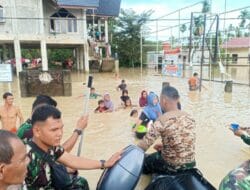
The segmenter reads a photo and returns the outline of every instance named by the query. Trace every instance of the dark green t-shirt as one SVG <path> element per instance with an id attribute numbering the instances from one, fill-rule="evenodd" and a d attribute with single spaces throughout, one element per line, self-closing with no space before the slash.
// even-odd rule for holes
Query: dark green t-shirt
<path id="1" fill-rule="evenodd" d="M 31 138 L 32 140 L 33 134 L 31 121 L 29 118 L 27 121 L 20 126 L 17 132 L 17 136 L 26 144 L 28 140 L 29 141 Z"/>

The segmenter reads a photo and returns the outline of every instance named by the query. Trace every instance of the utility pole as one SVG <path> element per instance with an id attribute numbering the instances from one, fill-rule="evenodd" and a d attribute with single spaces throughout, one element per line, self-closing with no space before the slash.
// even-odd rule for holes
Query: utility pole
<path id="1" fill-rule="evenodd" d="M 192 44 L 193 30 L 193 18 L 194 14 L 192 11 L 191 15 L 190 26 L 190 32 L 189 43 L 189 47 L 188 62 L 190 66 L 191 63 L 191 58 Z M 185 65 L 183 65 L 183 70 L 185 70 Z"/>
<path id="2" fill-rule="evenodd" d="M 203 31 L 202 47 L 202 54 L 201 58 L 200 71 L 200 83 L 199 90 L 201 93 L 202 83 L 202 79 L 203 75 L 202 77 L 203 72 L 204 56 L 205 39 L 206 31 L 206 18 L 207 20 L 206 14 L 204 14 L 204 18 Z"/>
<path id="3" fill-rule="evenodd" d="M 141 67 L 141 75 L 142 73 L 142 60 L 143 62 L 142 57 L 142 27 L 141 25 L 140 38 L 140 53 Z"/>
<path id="4" fill-rule="evenodd" d="M 156 48 L 157 56 L 157 73 L 158 73 L 159 59 L 159 46 L 158 33 L 158 20 L 156 20 L 156 32 L 157 30 L 156 34 L 156 38 L 157 44 Z"/>

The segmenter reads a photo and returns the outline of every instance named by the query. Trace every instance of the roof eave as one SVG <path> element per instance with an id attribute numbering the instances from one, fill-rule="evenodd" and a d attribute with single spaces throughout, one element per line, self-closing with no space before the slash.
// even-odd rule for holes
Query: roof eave
<path id="1" fill-rule="evenodd" d="M 92 6 L 94 7 L 89 6 L 85 6 L 75 5 L 65 5 L 61 4 L 57 6 L 63 8 L 78 9 L 96 9 L 99 7 Z"/>

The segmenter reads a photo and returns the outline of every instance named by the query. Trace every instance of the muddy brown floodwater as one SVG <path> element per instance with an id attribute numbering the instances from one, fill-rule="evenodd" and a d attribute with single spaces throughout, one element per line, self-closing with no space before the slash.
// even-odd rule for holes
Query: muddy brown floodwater
<path id="1" fill-rule="evenodd" d="M 136 69 L 122 69 L 120 73 L 121 78 L 127 80 L 129 95 L 132 99 L 133 104 L 138 104 L 138 99 L 141 91 L 145 89 L 153 91 L 159 94 L 162 86 L 162 82 L 167 81 L 180 91 L 182 108 L 193 116 L 197 123 L 196 159 L 198 167 L 210 182 L 217 187 L 224 176 L 232 169 L 236 167 L 246 160 L 250 158 L 250 148 L 242 142 L 240 138 L 235 137 L 232 132 L 228 130 L 226 126 L 232 122 L 237 122 L 242 125 L 246 125 L 250 126 L 250 90 L 249 86 L 245 86 L 233 85 L 233 94 L 228 94 L 224 93 L 224 84 L 221 83 L 203 82 L 207 89 L 203 89 L 201 93 L 197 92 L 188 92 L 187 79 L 167 77 L 159 75 L 152 71 L 143 70 L 143 75 Z M 93 113 L 94 108 L 97 107 L 97 100 L 90 100 L 89 106 L 90 114 L 88 127 L 84 133 L 84 142 L 82 151 L 82 155 L 94 159 L 108 159 L 114 152 L 123 148 L 130 144 L 136 144 L 137 142 L 131 131 L 131 126 L 134 120 L 129 117 L 130 110 L 120 110 L 113 113 L 97 114 Z M 76 98 L 84 92 L 83 82 L 86 80 L 86 75 L 79 73 L 72 73 L 72 97 L 55 97 L 62 112 L 65 126 L 64 131 L 64 139 L 70 136 L 75 126 L 77 118 L 82 114 L 84 98 Z M 116 91 L 116 87 L 120 82 L 120 80 L 116 80 L 113 73 L 97 73 L 92 75 L 94 76 L 94 85 L 97 93 L 103 94 L 108 91 L 117 108 L 120 104 L 120 96 L 121 92 Z M 0 94 L 10 90 L 14 93 L 15 99 L 15 104 L 20 106 L 25 118 L 29 117 L 32 103 L 35 98 L 21 98 L 16 77 L 14 82 L 10 84 L 0 83 Z M 102 170 L 94 170 L 92 171 L 81 171 L 80 174 L 86 178 L 89 182 L 91 190 L 95 189 Z M 142 190 L 150 179 L 148 176 L 142 176 L 136 190 Z M 78 146 L 73 151 L 74 155 Z M 152 147 L 149 151 L 153 151 Z"/>

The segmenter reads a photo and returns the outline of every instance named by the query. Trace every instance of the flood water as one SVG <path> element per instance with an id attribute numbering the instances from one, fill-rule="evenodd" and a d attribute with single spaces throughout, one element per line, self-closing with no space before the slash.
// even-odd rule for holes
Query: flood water
<path id="1" fill-rule="evenodd" d="M 228 94 L 224 93 L 224 84 L 204 82 L 207 89 L 203 89 L 201 93 L 197 92 L 188 92 L 187 79 L 167 77 L 158 75 L 153 71 L 144 70 L 143 75 L 140 74 L 139 70 L 128 69 L 120 70 L 121 78 L 127 80 L 129 95 L 132 99 L 133 104 L 138 104 L 138 99 L 141 91 L 145 89 L 153 91 L 159 94 L 162 86 L 162 82 L 168 81 L 170 84 L 178 89 L 181 95 L 181 100 L 182 108 L 189 113 L 195 118 L 197 125 L 196 155 L 197 165 L 207 179 L 217 188 L 222 178 L 231 170 L 250 158 L 250 150 L 248 145 L 244 144 L 240 138 L 235 137 L 232 133 L 226 126 L 234 121 L 242 125 L 246 125 L 250 126 L 250 90 L 249 86 L 245 86 L 233 85 L 233 94 Z M 90 114 L 88 127 L 84 133 L 84 142 L 82 151 L 82 155 L 94 159 L 108 159 L 111 154 L 131 144 L 135 144 L 138 142 L 134 137 L 131 128 L 134 120 L 129 117 L 130 110 L 120 110 L 113 113 L 97 114 L 93 113 L 94 108 L 97 107 L 97 100 L 90 100 L 89 107 Z M 75 126 L 77 118 L 82 114 L 84 99 L 76 97 L 84 93 L 84 88 L 83 84 L 86 80 L 86 75 L 79 73 L 72 73 L 72 97 L 55 97 L 62 112 L 65 126 L 64 131 L 64 139 L 67 139 L 71 134 Z M 94 85 L 96 92 L 102 94 L 106 92 L 110 93 L 112 98 L 117 108 L 120 104 L 120 98 L 121 92 L 116 91 L 116 87 L 120 82 L 120 80 L 116 80 L 113 73 L 94 73 Z M 34 98 L 20 98 L 20 95 L 17 78 L 12 84 L 0 84 L 0 93 L 11 90 L 15 96 L 15 104 L 20 106 L 25 119 L 29 117 L 31 110 L 31 106 Z M 94 170 L 92 171 L 81 171 L 80 174 L 85 177 L 89 182 L 91 190 L 95 189 L 102 170 Z M 149 181 L 150 177 L 142 176 L 136 190 L 142 190 Z M 72 151 L 75 155 L 78 146 Z M 152 148 L 147 152 L 153 152 Z"/>

